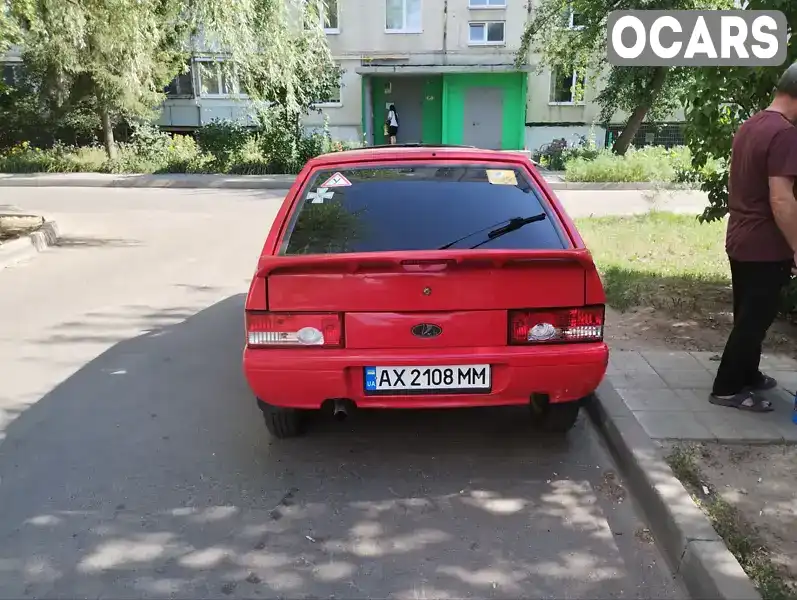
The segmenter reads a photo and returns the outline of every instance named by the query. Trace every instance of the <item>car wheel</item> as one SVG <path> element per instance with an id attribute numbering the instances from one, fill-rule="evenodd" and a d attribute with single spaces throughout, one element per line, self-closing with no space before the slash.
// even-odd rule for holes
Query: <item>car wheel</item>
<path id="1" fill-rule="evenodd" d="M 568 432 L 575 424 L 578 418 L 581 402 L 575 401 L 551 404 L 545 401 L 538 404 L 533 399 L 531 406 L 533 419 L 536 426 L 543 431 L 551 433 L 564 434 Z"/>
<path id="2" fill-rule="evenodd" d="M 294 409 L 271 406 L 261 402 L 260 403 L 267 431 L 274 437 L 280 439 L 290 438 L 300 436 L 304 431 L 304 421 L 303 416 L 300 411 Z"/>

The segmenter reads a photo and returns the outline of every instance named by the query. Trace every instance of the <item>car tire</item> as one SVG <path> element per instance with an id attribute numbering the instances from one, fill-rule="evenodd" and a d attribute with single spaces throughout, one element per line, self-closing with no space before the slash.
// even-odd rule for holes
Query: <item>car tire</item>
<path id="1" fill-rule="evenodd" d="M 264 419 L 266 428 L 270 435 L 278 439 L 286 439 L 301 436 L 304 432 L 304 421 L 303 416 L 300 411 L 294 409 L 271 406 L 261 402 L 260 404 Z"/>
<path id="2" fill-rule="evenodd" d="M 556 434 L 566 434 L 576 424 L 582 402 L 576 401 L 557 403 L 552 404 L 545 401 L 542 406 L 538 406 L 533 403 L 531 407 L 532 411 L 533 420 L 536 426 L 544 432 Z"/>

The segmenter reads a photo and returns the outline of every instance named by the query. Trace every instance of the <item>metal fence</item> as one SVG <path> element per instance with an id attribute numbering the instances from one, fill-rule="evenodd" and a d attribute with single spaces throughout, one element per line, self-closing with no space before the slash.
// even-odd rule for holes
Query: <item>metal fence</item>
<path id="1" fill-rule="evenodd" d="M 669 148 L 677 146 L 685 145 L 684 130 L 684 123 L 645 123 L 640 128 L 633 140 L 631 145 L 636 147 L 649 146 L 663 146 Z M 605 144 L 607 148 L 611 148 L 614 142 L 621 133 L 623 129 L 623 125 L 610 125 L 606 130 Z"/>

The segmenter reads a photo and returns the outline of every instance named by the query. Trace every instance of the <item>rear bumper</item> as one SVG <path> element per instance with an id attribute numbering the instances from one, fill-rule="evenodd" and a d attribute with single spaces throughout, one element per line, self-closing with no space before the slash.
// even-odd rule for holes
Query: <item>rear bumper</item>
<path id="1" fill-rule="evenodd" d="M 432 354 L 411 349 L 358 351 L 325 349 L 245 349 L 243 355 L 243 370 L 249 386 L 259 399 L 276 406 L 309 409 L 317 409 L 328 399 L 349 399 L 361 408 L 446 408 L 527 404 L 532 394 L 544 394 L 554 403 L 578 400 L 594 392 L 605 375 L 608 361 L 608 346 L 604 343 L 591 343 L 528 348 L 524 347 L 496 347 L 451 349 L 436 351 Z M 409 366 L 440 365 L 451 366 L 489 363 L 492 368 L 492 391 L 486 394 L 370 395 L 365 394 L 363 370 L 365 366 Z"/>

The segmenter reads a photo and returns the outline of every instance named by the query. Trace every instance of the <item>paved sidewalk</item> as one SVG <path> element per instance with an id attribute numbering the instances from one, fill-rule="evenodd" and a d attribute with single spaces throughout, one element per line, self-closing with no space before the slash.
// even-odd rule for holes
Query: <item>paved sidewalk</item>
<path id="1" fill-rule="evenodd" d="M 655 440 L 717 441 L 724 443 L 797 443 L 797 424 L 792 423 L 793 397 L 797 382 L 797 361 L 785 356 L 764 355 L 761 370 L 777 379 L 781 387 L 767 394 L 776 409 L 770 413 L 754 413 L 712 405 L 707 401 L 720 356 L 711 352 L 629 351 L 612 351 L 607 377 L 649 436 Z"/>

